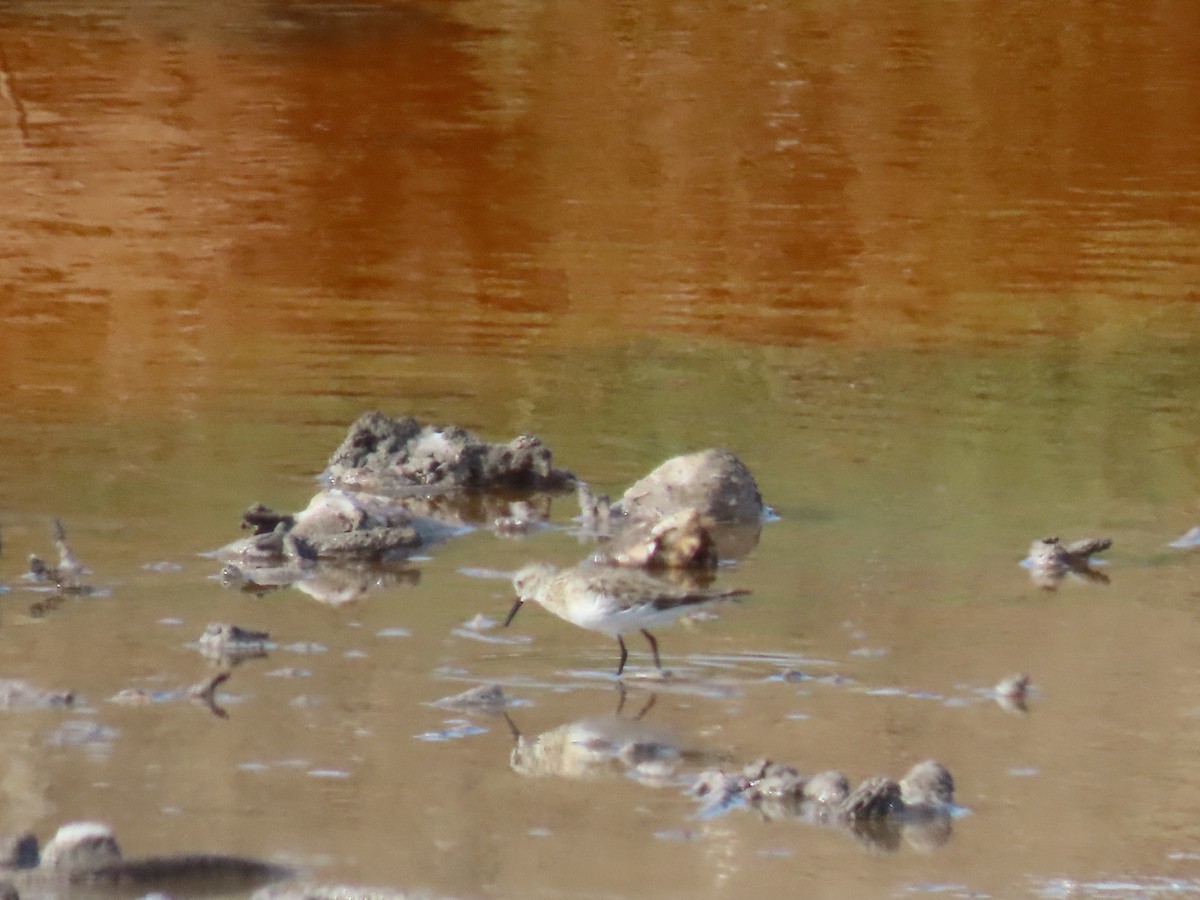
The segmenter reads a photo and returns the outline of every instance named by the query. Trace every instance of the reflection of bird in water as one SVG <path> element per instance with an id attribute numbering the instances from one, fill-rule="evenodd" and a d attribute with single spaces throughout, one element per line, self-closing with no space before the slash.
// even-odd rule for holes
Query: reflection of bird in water
<path id="1" fill-rule="evenodd" d="M 583 780 L 625 775 L 649 786 L 659 787 L 672 783 L 683 767 L 708 764 L 719 758 L 717 754 L 682 746 L 681 740 L 668 729 L 649 725 L 641 721 L 656 701 L 652 696 L 635 718 L 627 718 L 617 714 L 582 719 L 557 727 L 530 739 L 522 735 L 511 718 L 505 715 L 515 742 L 510 755 L 510 765 L 516 773 L 529 777 L 557 777 Z"/>
<path id="2" fill-rule="evenodd" d="M 667 624 L 707 603 L 740 596 L 749 592 L 737 589 L 725 590 L 677 585 L 648 575 L 638 570 L 605 567 L 579 566 L 562 570 L 546 564 L 532 564 L 518 571 L 513 579 L 517 597 L 505 621 L 506 626 L 511 622 L 524 602 L 534 601 L 559 617 L 579 626 L 615 637 L 621 649 L 617 675 L 623 672 L 628 654 L 622 635 L 638 629 L 650 644 L 656 668 L 662 669 L 657 642 L 648 628 Z"/>
<path id="3" fill-rule="evenodd" d="M 405 560 L 378 561 L 334 560 L 313 560 L 297 558 L 285 560 L 278 565 L 259 561 L 227 563 L 222 570 L 221 579 L 224 587 L 260 596 L 281 588 L 292 587 L 320 602 L 333 606 L 341 606 L 357 601 L 371 591 L 396 585 L 417 585 L 420 580 L 420 570 L 408 567 Z"/>
<path id="4" fill-rule="evenodd" d="M 1079 540 L 1066 545 L 1062 544 L 1057 536 L 1032 541 L 1028 556 L 1022 563 L 1029 568 L 1031 580 L 1040 587 L 1054 591 L 1068 574 L 1090 582 L 1107 584 L 1111 581 L 1106 574 L 1093 568 L 1090 557 L 1111 547 L 1112 541 L 1108 538 L 1092 538 Z"/>

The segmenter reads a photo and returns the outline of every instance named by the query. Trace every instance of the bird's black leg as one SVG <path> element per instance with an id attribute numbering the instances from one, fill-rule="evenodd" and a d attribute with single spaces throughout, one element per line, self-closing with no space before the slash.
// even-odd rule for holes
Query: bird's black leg
<path id="1" fill-rule="evenodd" d="M 641 629 L 641 633 L 646 637 L 651 647 L 656 668 L 661 672 L 662 669 L 657 642 L 653 635 L 644 629 Z"/>
<path id="2" fill-rule="evenodd" d="M 620 649 L 620 659 L 617 671 L 616 673 L 618 677 L 622 674 L 624 668 L 627 660 L 628 652 L 622 637 L 619 635 L 617 637 Z"/>

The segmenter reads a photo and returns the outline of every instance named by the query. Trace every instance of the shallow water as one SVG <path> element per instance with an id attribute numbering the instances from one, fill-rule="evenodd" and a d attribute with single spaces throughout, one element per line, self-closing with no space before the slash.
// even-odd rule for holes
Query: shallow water
<path id="1" fill-rule="evenodd" d="M 0 830 L 51 831 L 73 818 L 112 822 L 128 855 L 199 850 L 253 854 L 301 866 L 316 878 L 466 896 L 884 896 L 1150 896 L 1200 893 L 1200 621 L 1196 555 L 1166 545 L 1199 522 L 1200 346 L 1200 30 L 1192 3 L 1082 5 L 1053 11 L 983 2 L 726 6 L 260 2 L 114 3 L 16 2 L 0 10 L 0 676 L 79 693 L 75 708 L 0 713 Z M 570 497 L 553 503 L 554 528 L 514 540 L 480 529 L 431 549 L 399 580 L 337 607 L 293 589 L 256 597 L 222 588 L 208 551 L 236 537 L 239 512 L 254 501 L 298 509 L 349 423 L 368 408 L 468 426 L 493 440 L 536 431 L 565 466 L 614 494 L 673 453 L 728 445 L 750 466 L 779 518 L 723 580 L 755 592 L 713 620 L 659 634 L 671 680 L 651 681 L 639 640 L 619 722 L 612 642 L 529 609 L 508 632 L 461 629 L 477 613 L 503 617 L 509 586 L 479 573 L 583 557 Z M 736 766 L 765 755 L 808 772 L 840 767 L 855 781 L 936 756 L 953 771 L 965 814 L 942 845 L 903 840 L 889 852 L 801 822 L 765 822 L 746 808 L 703 819 L 675 781 L 713 760 Z M 274 648 L 237 668 L 217 693 L 227 719 L 179 694 L 212 670 L 190 643 L 219 619 L 271 631 Z M 1111 535 L 1106 585 L 1070 580 L 1048 593 L 1017 565 L 1033 537 Z M 99 594 L 51 603 L 20 577 L 28 553 L 49 554 L 51 518 L 61 516 Z M 523 702 L 508 715 L 541 764 L 513 766 L 514 733 L 502 717 L 442 710 L 431 702 L 488 681 Z M 667 763 L 632 772 L 614 752 L 633 733 L 681 750 Z M 1034 678 L 1029 713 L 1008 714 L 986 692 L 1018 670 Z M 110 702 L 128 687 L 150 692 L 140 707 Z"/>

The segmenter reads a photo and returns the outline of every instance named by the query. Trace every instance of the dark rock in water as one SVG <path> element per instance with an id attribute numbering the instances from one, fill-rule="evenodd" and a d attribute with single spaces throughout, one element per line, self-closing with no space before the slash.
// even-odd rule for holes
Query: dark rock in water
<path id="1" fill-rule="evenodd" d="M 658 522 L 668 516 L 693 508 L 699 515 L 720 523 L 761 521 L 765 511 L 757 485 L 752 475 L 742 462 L 729 450 L 709 449 L 668 460 L 629 488 L 612 509 L 615 514 L 628 518 Z"/>
<path id="2" fill-rule="evenodd" d="M 568 488 L 576 482 L 573 473 L 554 467 L 550 450 L 534 435 L 522 435 L 506 444 L 490 444 L 464 428 L 423 425 L 413 418 L 392 419 L 374 410 L 363 415 L 352 425 L 348 434 L 329 460 L 325 475 L 334 482 L 402 492 L 406 489 L 436 487 L 448 489 L 496 489 L 505 488 L 551 490 Z"/>

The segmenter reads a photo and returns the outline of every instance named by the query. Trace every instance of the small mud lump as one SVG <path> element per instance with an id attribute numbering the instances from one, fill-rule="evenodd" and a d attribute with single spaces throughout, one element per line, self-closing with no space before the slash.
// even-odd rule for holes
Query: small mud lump
<path id="1" fill-rule="evenodd" d="M 670 515 L 692 508 L 698 515 L 720 523 L 761 521 L 764 511 L 761 495 L 751 472 L 732 452 L 722 449 L 709 449 L 695 453 L 671 458 L 629 488 L 614 507 L 614 512 L 621 516 L 657 522 Z"/>

